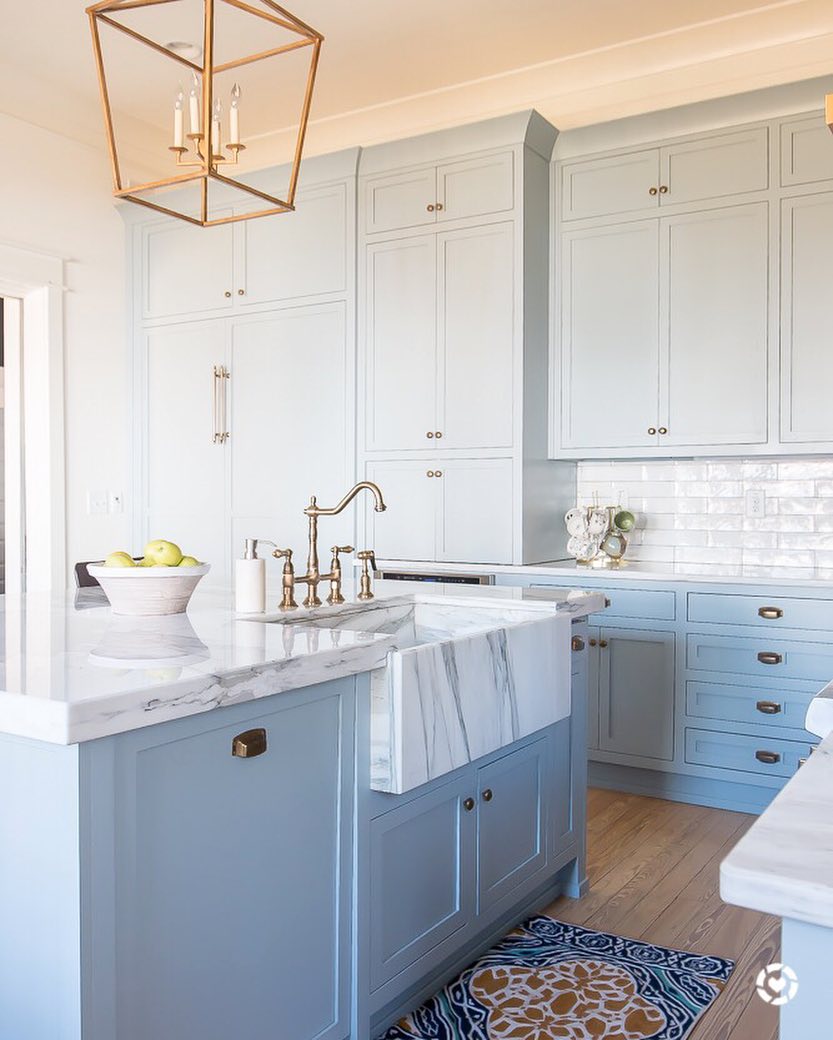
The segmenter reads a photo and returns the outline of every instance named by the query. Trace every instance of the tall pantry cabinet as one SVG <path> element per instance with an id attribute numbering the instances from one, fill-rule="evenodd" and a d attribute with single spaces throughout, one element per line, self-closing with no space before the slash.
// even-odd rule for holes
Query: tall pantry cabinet
<path id="1" fill-rule="evenodd" d="M 210 581 L 228 585 L 233 561 L 246 537 L 267 538 L 301 553 L 306 537 L 305 505 L 312 493 L 324 504 L 334 504 L 355 479 L 355 191 L 358 149 L 306 161 L 296 212 L 203 229 L 172 219 L 149 219 L 133 206 L 123 214 L 130 221 L 135 401 L 134 552 L 152 537 L 170 538 L 213 566 Z M 327 531 L 340 545 L 354 542 L 355 514 L 346 511 Z"/>
<path id="2" fill-rule="evenodd" d="M 386 489 L 390 509 L 382 515 L 367 510 L 365 540 L 387 559 L 507 564 L 541 561 L 564 554 L 557 517 L 574 493 L 574 467 L 547 463 L 548 165 L 557 131 L 534 111 L 363 150 L 359 178 L 359 356 L 357 426 L 359 470 Z"/>

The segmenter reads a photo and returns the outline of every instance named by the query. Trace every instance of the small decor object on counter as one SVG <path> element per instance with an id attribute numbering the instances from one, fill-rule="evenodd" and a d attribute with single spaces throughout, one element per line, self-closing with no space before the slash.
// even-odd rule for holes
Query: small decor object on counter
<path id="1" fill-rule="evenodd" d="M 276 543 L 266 539 L 249 539 L 244 540 L 244 557 L 235 561 L 235 612 L 243 614 L 265 613 L 266 604 L 265 561 L 257 555 L 258 544 L 267 544 L 275 547 Z"/>
<path id="2" fill-rule="evenodd" d="M 87 564 L 88 573 L 99 583 L 116 614 L 135 616 L 156 616 L 176 614 L 184 612 L 198 583 L 210 570 L 210 565 L 202 563 L 192 556 L 184 555 L 177 544 L 159 539 L 147 543 L 142 559 L 135 559 L 124 551 L 113 552 L 100 564 Z"/>
<path id="3" fill-rule="evenodd" d="M 601 507 L 597 505 L 590 507 L 574 507 L 565 514 L 565 525 L 570 536 L 567 545 L 567 552 L 581 564 L 597 567 L 620 566 L 627 550 L 628 542 L 626 535 L 634 529 L 637 521 L 633 513 L 614 506 Z"/>

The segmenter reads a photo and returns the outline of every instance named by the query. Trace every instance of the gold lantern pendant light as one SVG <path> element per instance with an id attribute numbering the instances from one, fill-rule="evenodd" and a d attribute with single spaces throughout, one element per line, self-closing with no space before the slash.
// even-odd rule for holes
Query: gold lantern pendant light
<path id="1" fill-rule="evenodd" d="M 102 0 L 86 9 L 89 17 L 116 198 L 128 200 L 203 227 L 292 211 L 323 36 L 272 0 L 197 0 L 203 7 L 200 45 L 156 40 L 149 32 L 141 30 L 128 19 L 144 9 L 170 8 L 187 0 Z M 173 144 L 166 146 L 173 173 L 133 185 L 123 177 L 119 137 L 116 133 L 108 70 L 100 32 L 104 26 L 130 41 L 187 68 L 190 77 L 187 100 L 182 84 L 175 95 L 173 110 Z M 224 135 L 222 98 L 216 76 L 259 62 L 310 48 L 293 155 L 284 197 L 230 175 L 246 146 L 240 138 L 241 86 L 235 81 L 229 93 L 229 132 Z M 218 63 L 215 35 L 216 14 L 223 5 L 286 36 L 280 45 L 249 51 Z M 208 188 L 213 181 L 241 191 L 254 206 L 244 212 L 212 216 Z M 198 188 L 198 201 L 193 215 L 182 212 L 169 202 L 172 190 L 189 184 Z"/>

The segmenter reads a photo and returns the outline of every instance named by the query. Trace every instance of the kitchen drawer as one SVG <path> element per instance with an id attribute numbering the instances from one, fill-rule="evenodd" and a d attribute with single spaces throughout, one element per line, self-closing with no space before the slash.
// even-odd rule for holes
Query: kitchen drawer
<path id="1" fill-rule="evenodd" d="M 737 770 L 762 775 L 789 777 L 796 773 L 800 760 L 809 756 L 812 742 L 786 740 L 769 736 L 760 737 L 703 729 L 687 728 L 685 732 L 685 761 L 690 764 Z"/>
<path id="2" fill-rule="evenodd" d="M 673 621 L 676 615 L 675 593 L 671 591 L 653 591 L 616 589 L 605 593 L 611 605 L 600 616 L 604 618 L 605 623 L 614 618 Z"/>
<path id="3" fill-rule="evenodd" d="M 690 634 L 687 639 L 687 667 L 692 670 L 732 673 L 776 680 L 782 678 L 816 680 L 827 683 L 833 676 L 833 643 L 821 642 L 802 642 L 780 638 L 775 635 L 761 639 L 714 635 Z"/>
<path id="4" fill-rule="evenodd" d="M 687 617 L 690 622 L 741 625 L 770 630 L 785 628 L 808 630 L 823 632 L 833 632 L 833 599 L 809 599 L 747 595 L 729 595 L 709 593 L 688 593 Z"/>
<path id="5" fill-rule="evenodd" d="M 691 717 L 764 726 L 773 730 L 788 728 L 803 730 L 806 711 L 814 693 L 791 690 L 768 690 L 760 687 L 696 681 L 687 681 L 686 686 L 686 714 Z"/>

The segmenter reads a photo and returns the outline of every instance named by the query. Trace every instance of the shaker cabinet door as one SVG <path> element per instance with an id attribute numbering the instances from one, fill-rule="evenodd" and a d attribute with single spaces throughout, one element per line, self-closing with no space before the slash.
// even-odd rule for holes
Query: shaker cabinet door
<path id="1" fill-rule="evenodd" d="M 663 273 L 661 414 L 660 448 L 687 445 L 760 444 L 768 440 L 768 314 L 769 310 L 768 203 L 758 203 L 666 218 L 661 223 L 661 265 Z"/>
<path id="2" fill-rule="evenodd" d="M 234 282 L 234 232 L 232 223 L 204 229 L 181 221 L 169 219 L 161 223 L 153 223 L 143 227 L 141 234 L 141 251 L 142 289 L 141 316 L 148 320 L 169 318 L 182 315 L 202 316 L 230 310 L 234 304 L 237 287 Z"/>
<path id="3" fill-rule="evenodd" d="M 561 214 L 564 221 L 610 215 L 633 213 L 658 207 L 659 197 L 659 153 L 655 148 L 618 156 L 598 158 L 564 164 L 561 171 Z"/>
<path id="4" fill-rule="evenodd" d="M 435 471 L 442 474 L 440 478 L 429 482 L 438 484 L 441 496 L 440 541 L 438 559 L 451 562 L 508 564 L 513 562 L 513 518 L 515 514 L 513 494 L 513 460 L 507 459 L 448 459 L 438 462 Z"/>
<path id="5" fill-rule="evenodd" d="M 368 546 L 374 548 L 377 558 L 432 561 L 437 559 L 438 532 L 442 479 L 434 476 L 438 468 L 433 461 L 407 459 L 375 462 L 367 465 L 367 478 L 379 484 L 383 492 L 387 506 L 384 512 L 376 513 L 371 506 L 366 506 Z"/>
<path id="6" fill-rule="evenodd" d="M 432 448 L 437 427 L 436 402 L 436 239 L 433 235 L 371 245 L 367 251 L 367 282 L 365 404 L 366 447 L 369 451 Z"/>
<path id="7" fill-rule="evenodd" d="M 659 422 L 658 377 L 659 347 L 659 261 L 657 221 L 649 221 L 564 233 L 562 240 L 562 446 L 567 449 L 655 447 Z"/>
<path id="8" fill-rule="evenodd" d="M 436 220 L 437 187 L 436 168 L 432 167 L 408 170 L 367 178 L 364 183 L 365 229 L 368 234 L 435 224 Z"/>
<path id="9" fill-rule="evenodd" d="M 514 260 L 514 225 L 504 223 L 438 235 L 438 334 L 439 346 L 438 395 L 440 402 L 438 422 L 443 438 L 438 448 L 510 448 L 513 438 L 515 309 Z"/>

